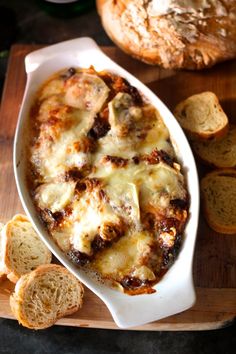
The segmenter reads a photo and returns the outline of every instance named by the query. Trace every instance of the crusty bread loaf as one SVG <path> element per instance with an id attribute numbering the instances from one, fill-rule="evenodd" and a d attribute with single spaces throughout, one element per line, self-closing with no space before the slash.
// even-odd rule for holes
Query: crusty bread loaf
<path id="1" fill-rule="evenodd" d="M 204 139 L 221 138 L 227 134 L 229 124 L 228 119 L 222 108 L 216 95 L 212 92 L 202 92 L 202 93 L 191 96 L 177 105 L 174 111 L 174 115 L 182 127 L 190 137 Z"/>
<path id="2" fill-rule="evenodd" d="M 174 0 L 97 0 L 97 7 L 105 30 L 112 40 L 122 49 L 136 58 L 148 63 L 160 65 L 166 68 L 176 68 L 199 69 L 212 66 L 217 62 L 232 58 L 236 56 L 236 11 L 235 0 L 230 0 L 226 1 L 220 0 L 197 0 L 199 1 L 186 0 L 182 1 Z"/>
<path id="3" fill-rule="evenodd" d="M 2 238 L 2 230 L 4 226 L 4 224 L 2 223 L 0 223 L 0 281 L 4 279 L 5 278 L 5 274 L 3 262 L 3 253 Z"/>
<path id="4" fill-rule="evenodd" d="M 42 265 L 35 270 L 21 277 L 17 283 L 13 294 L 10 298 L 10 304 L 12 311 L 18 320 L 23 326 L 34 329 L 42 329 L 52 326 L 59 318 L 76 312 L 82 305 L 83 294 L 84 292 L 82 284 L 65 268 L 59 265 L 52 264 L 48 265 Z"/>
<path id="5" fill-rule="evenodd" d="M 236 170 L 232 169 L 223 169 L 214 171 L 206 175 L 201 181 L 201 190 L 202 194 L 203 202 L 204 213 L 209 226 L 217 232 L 221 233 L 230 234 L 236 234 Z"/>
<path id="6" fill-rule="evenodd" d="M 197 141 L 193 141 L 192 146 L 197 155 L 204 161 L 209 164 L 216 167 L 221 168 L 236 167 L 236 125 L 231 125 L 229 129 L 228 133 L 222 140 L 218 141 L 209 141 L 203 142 Z"/>
<path id="7" fill-rule="evenodd" d="M 5 225 L 2 232 L 3 256 L 3 263 L 7 276 L 12 282 L 16 282 L 20 276 L 31 271 L 41 264 L 46 264 L 50 263 L 52 257 L 51 253 L 40 238 L 36 233 L 26 216 L 22 215 L 17 215 Z"/>

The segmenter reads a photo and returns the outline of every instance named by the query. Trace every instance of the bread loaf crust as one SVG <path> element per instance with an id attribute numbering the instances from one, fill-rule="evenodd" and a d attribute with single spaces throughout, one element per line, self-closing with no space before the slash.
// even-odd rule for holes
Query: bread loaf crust
<path id="1" fill-rule="evenodd" d="M 225 60 L 236 57 L 236 0 L 187 0 L 180 2 L 176 0 L 130 0 L 126 1 L 122 0 L 97 0 L 97 7 L 104 27 L 107 33 L 114 42 L 123 50 L 134 57 L 150 64 L 156 64 L 166 68 L 172 68 L 200 69 L 212 66 L 216 63 Z"/>

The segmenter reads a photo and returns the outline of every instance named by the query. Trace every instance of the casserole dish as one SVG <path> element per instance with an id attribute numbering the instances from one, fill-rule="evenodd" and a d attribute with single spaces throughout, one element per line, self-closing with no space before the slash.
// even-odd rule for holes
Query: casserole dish
<path id="1" fill-rule="evenodd" d="M 182 311 L 192 306 L 195 300 L 195 295 L 192 278 L 192 261 L 198 221 L 199 197 L 197 172 L 192 153 L 185 137 L 175 118 L 165 106 L 148 88 L 102 53 L 94 41 L 88 38 L 80 38 L 55 45 L 33 52 L 26 57 L 25 62 L 27 77 L 27 82 L 17 127 L 14 146 L 14 168 L 17 186 L 23 206 L 34 227 L 56 257 L 88 287 L 104 301 L 118 326 L 124 328 L 133 327 L 165 317 Z M 82 269 L 78 269 L 57 246 L 49 235 L 39 218 L 32 200 L 26 180 L 26 169 L 27 159 L 26 148 L 30 142 L 28 120 L 29 112 L 34 96 L 40 85 L 54 73 L 67 67 L 75 67 L 88 68 L 92 64 L 97 71 L 105 70 L 110 71 L 125 78 L 129 83 L 137 88 L 152 104 L 159 112 L 170 133 L 172 143 L 179 161 L 184 167 L 190 198 L 190 216 L 185 231 L 184 241 L 178 257 L 160 282 L 154 287 L 157 291 L 152 294 L 135 296 L 129 296 L 118 292 L 97 281 Z"/>

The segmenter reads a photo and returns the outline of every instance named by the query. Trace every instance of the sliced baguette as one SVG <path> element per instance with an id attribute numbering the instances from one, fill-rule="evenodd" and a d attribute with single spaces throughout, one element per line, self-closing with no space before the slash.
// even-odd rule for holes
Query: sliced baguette
<path id="1" fill-rule="evenodd" d="M 17 215 L 13 216 L 11 220 L 18 221 L 29 221 L 27 216 L 23 214 L 15 214 Z"/>
<path id="2" fill-rule="evenodd" d="M 217 232 L 221 233 L 230 234 L 236 234 L 236 170 L 232 169 L 223 169 L 214 171 L 206 175 L 201 181 L 201 189 L 203 201 L 204 214 L 209 225 L 213 229 Z"/>
<path id="3" fill-rule="evenodd" d="M 200 158 L 202 160 L 208 164 L 220 168 L 229 168 L 236 167 L 236 125 L 231 125 L 228 134 L 220 141 L 209 141 L 205 142 L 195 141 L 192 144 L 193 149 Z"/>
<path id="4" fill-rule="evenodd" d="M 6 275 L 5 274 L 3 262 L 3 253 L 2 236 L 2 232 L 4 225 L 5 224 L 0 223 L 0 281 L 4 279 Z"/>
<path id="5" fill-rule="evenodd" d="M 33 329 L 43 329 L 51 326 L 60 318 L 73 313 L 77 311 L 82 305 L 84 290 L 82 284 L 65 268 L 59 265 L 52 264 L 48 265 L 42 265 L 35 270 L 21 277 L 17 283 L 13 294 L 10 298 L 10 304 L 12 311 L 19 322 L 24 326 Z"/>
<path id="6" fill-rule="evenodd" d="M 9 280 L 13 282 L 17 281 L 21 275 L 26 274 L 40 265 L 51 263 L 52 255 L 51 253 L 36 233 L 25 215 L 17 215 L 5 225 L 2 232 L 3 260 L 4 269 Z"/>
<path id="7" fill-rule="evenodd" d="M 221 106 L 217 97 L 214 93 L 210 92 L 204 92 L 199 94 L 194 95 L 179 103 L 174 110 L 174 114 L 179 123 L 189 136 L 191 138 L 199 138 L 204 140 L 209 139 L 219 139 L 225 136 L 228 130 L 228 119 Z"/>

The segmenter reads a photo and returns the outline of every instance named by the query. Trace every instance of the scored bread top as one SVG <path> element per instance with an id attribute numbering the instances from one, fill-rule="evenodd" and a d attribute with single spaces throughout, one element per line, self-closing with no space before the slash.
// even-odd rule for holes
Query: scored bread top
<path id="1" fill-rule="evenodd" d="M 218 141 L 209 141 L 203 142 L 197 141 L 193 141 L 192 146 L 197 155 L 204 161 L 209 164 L 219 168 L 231 168 L 236 166 L 236 125 L 231 125 L 228 133 L 222 140 Z"/>
<path id="2" fill-rule="evenodd" d="M 232 169 L 223 169 L 214 171 L 206 175 L 201 181 L 201 189 L 204 207 L 204 213 L 209 226 L 217 232 L 228 234 L 232 234 L 236 233 L 236 170 Z"/>
<path id="3" fill-rule="evenodd" d="M 17 283 L 13 294 L 10 298 L 11 309 L 18 320 L 23 326 L 34 329 L 41 329 L 46 328 L 54 324 L 57 319 L 75 312 L 82 306 L 82 302 L 84 291 L 82 284 L 65 268 L 59 265 L 50 264 L 40 266 L 35 270 L 21 277 Z"/>
<path id="4" fill-rule="evenodd" d="M 31 224 L 28 220 L 26 216 L 22 215 L 17 215 L 6 224 L 3 230 L 3 261 L 7 276 L 11 281 L 16 282 L 20 276 L 31 271 L 41 264 L 46 264 L 50 263 L 52 257 L 51 253 L 45 245 L 41 240 L 34 230 Z"/>
<path id="5" fill-rule="evenodd" d="M 212 92 L 202 92 L 202 93 L 194 95 L 179 103 L 174 110 L 174 114 L 176 118 L 182 127 L 189 135 L 189 137 L 195 138 L 195 137 L 204 139 L 221 138 L 227 133 L 228 127 L 228 119 L 222 108 L 216 95 Z"/>
<path id="6" fill-rule="evenodd" d="M 234 0 L 223 1 L 217 0 L 180 1 L 176 0 L 151 0 L 147 1 L 141 0 L 131 0 L 127 1 L 121 0 L 97 0 L 97 7 L 105 30 L 112 40 L 123 50 L 136 58 L 148 63 L 153 64 L 160 65 L 166 68 L 178 68 L 199 69 L 211 66 L 220 61 L 235 57 L 236 53 L 236 46 L 235 42 L 236 30 L 235 22 L 236 20 L 236 9 Z"/>

